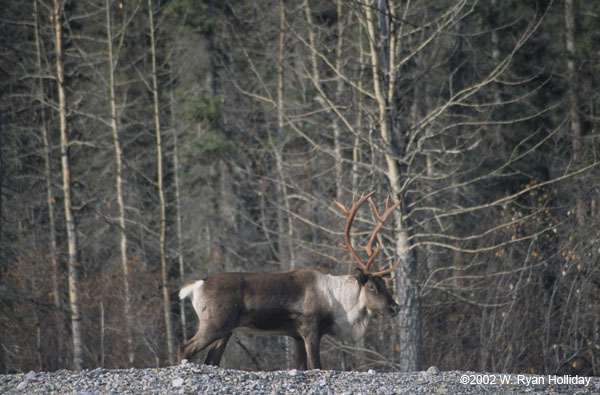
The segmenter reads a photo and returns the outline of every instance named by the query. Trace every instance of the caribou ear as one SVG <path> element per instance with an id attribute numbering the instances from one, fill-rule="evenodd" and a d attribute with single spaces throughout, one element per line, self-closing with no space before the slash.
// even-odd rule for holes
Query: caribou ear
<path id="1" fill-rule="evenodd" d="M 356 268 L 354 276 L 359 283 L 360 285 L 364 285 L 368 280 L 368 276 L 364 273 L 362 269 L 358 268 Z"/>

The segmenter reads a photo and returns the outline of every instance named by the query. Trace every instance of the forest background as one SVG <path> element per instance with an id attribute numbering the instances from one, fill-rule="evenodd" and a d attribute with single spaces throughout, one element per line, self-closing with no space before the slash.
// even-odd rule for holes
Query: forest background
<path id="1" fill-rule="evenodd" d="M 375 202 L 381 208 L 387 196 L 402 205 L 380 234 L 380 266 L 400 263 L 392 290 L 402 308 L 396 319 L 375 319 L 359 345 L 346 345 L 326 337 L 321 351 L 325 368 L 415 371 L 433 364 L 449 370 L 600 375 L 600 186 L 599 182 L 600 46 L 600 2 L 577 0 L 339 0 L 335 1 L 131 0 L 1 0 L 0 9 L 0 372 L 39 370 L 164 366 L 177 361 L 177 347 L 195 331 L 196 319 L 190 305 L 180 304 L 176 292 L 185 281 L 222 271 L 284 271 L 306 267 L 337 274 L 351 273 L 355 264 L 342 246 L 344 215 L 332 202 L 348 204 L 363 192 L 376 191 Z M 282 338 L 235 335 L 224 356 L 224 367 L 272 370 L 291 366 L 290 343 Z M 364 245 L 375 219 L 367 207 L 356 219 L 353 244 Z"/>

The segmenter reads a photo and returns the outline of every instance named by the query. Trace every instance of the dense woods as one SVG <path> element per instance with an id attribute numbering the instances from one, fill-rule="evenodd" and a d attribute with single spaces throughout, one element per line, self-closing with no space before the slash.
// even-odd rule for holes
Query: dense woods
<path id="1" fill-rule="evenodd" d="M 177 362 L 177 348 L 195 331 L 197 323 L 190 304 L 181 304 L 176 293 L 184 282 L 221 271 L 285 271 L 306 267 L 337 274 L 352 273 L 354 262 L 342 245 L 344 216 L 333 201 L 347 205 L 363 192 L 375 191 L 375 204 L 402 202 L 379 236 L 381 267 L 400 263 L 392 289 L 402 309 L 395 319 L 375 319 L 361 344 L 349 345 L 325 338 L 321 352 L 324 368 L 414 371 L 434 364 L 443 369 L 556 374 L 600 375 L 600 41 L 600 2 L 579 0 L 338 0 L 334 1 L 142 0 L 2 0 L 0 67 L 0 373 L 68 368 L 165 366 Z M 253 370 L 283 369 L 293 364 L 293 343 L 283 338 L 234 335 L 223 358 L 223 366 Z M 363 246 L 376 219 L 366 209 L 356 218 L 353 244 Z"/>

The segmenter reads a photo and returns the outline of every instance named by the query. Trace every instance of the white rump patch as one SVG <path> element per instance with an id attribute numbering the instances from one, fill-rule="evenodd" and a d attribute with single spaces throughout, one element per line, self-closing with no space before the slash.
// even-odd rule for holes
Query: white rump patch
<path id="1" fill-rule="evenodd" d="M 204 282 L 203 280 L 199 280 L 195 282 L 187 285 L 186 285 L 182 288 L 181 289 L 179 293 L 179 298 L 182 300 L 191 295 L 194 291 L 202 286 Z"/>

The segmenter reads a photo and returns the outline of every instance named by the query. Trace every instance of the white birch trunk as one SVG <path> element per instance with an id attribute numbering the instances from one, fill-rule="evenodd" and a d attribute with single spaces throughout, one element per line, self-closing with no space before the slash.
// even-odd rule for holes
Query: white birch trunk
<path id="1" fill-rule="evenodd" d="M 151 52 L 153 103 L 157 153 L 157 185 L 160 204 L 160 249 L 162 292 L 167 346 L 168 358 L 169 363 L 173 364 L 175 360 L 175 353 L 170 310 L 170 300 L 168 282 L 168 271 L 166 253 L 166 202 L 163 183 L 163 173 L 162 140 L 160 123 L 159 102 L 157 74 L 156 49 L 155 42 L 152 0 L 148 0 L 148 6 L 150 29 L 150 46 Z"/>
<path id="2" fill-rule="evenodd" d="M 185 283 L 185 270 L 183 254 L 183 239 L 181 213 L 181 201 L 179 171 L 178 138 L 178 134 L 175 117 L 175 109 L 174 105 L 175 101 L 174 91 L 170 88 L 171 121 L 173 129 L 173 166 L 175 190 L 175 205 L 176 219 L 177 255 L 181 285 Z M 185 306 L 185 300 L 180 300 L 180 320 L 182 328 L 182 335 L 184 344 L 188 340 L 186 327 Z"/>
<path id="3" fill-rule="evenodd" d="M 119 212 L 118 221 L 121 234 L 120 247 L 120 255 L 123 278 L 124 295 L 125 299 L 124 304 L 127 350 L 129 364 L 133 365 L 135 358 L 133 343 L 133 324 L 131 300 L 131 293 L 129 281 L 129 262 L 127 254 L 127 239 L 125 215 L 125 208 L 123 192 L 123 180 L 122 151 L 119 136 L 119 131 L 117 117 L 115 86 L 115 61 L 113 53 L 112 33 L 110 7 L 110 1 L 106 0 L 106 23 L 109 69 L 109 97 L 111 113 L 110 122 L 114 146 L 116 173 L 116 199 Z"/>
<path id="4" fill-rule="evenodd" d="M 77 233 L 76 223 L 72 211 L 71 180 L 69 160 L 69 147 L 66 100 L 64 81 L 62 22 L 62 3 L 58 0 L 54 0 L 53 15 L 55 32 L 56 69 L 58 96 L 58 108 L 60 123 L 60 140 L 62 175 L 62 183 L 64 198 L 65 219 L 67 231 L 68 255 L 68 281 L 70 316 L 72 334 L 73 364 L 74 369 L 79 370 L 83 369 L 83 343 L 81 323 L 81 309 L 79 277 L 79 264 L 77 250 Z"/>
<path id="5" fill-rule="evenodd" d="M 48 208 L 49 230 L 49 243 L 52 278 L 53 301 L 56 312 L 61 311 L 61 306 L 59 280 L 59 269 L 58 252 L 56 238 L 56 230 L 54 208 L 54 202 L 51 174 L 51 168 L 50 149 L 45 112 L 45 98 L 43 88 L 43 80 L 39 79 L 38 98 L 40 102 L 40 115 L 42 140 L 44 156 L 44 175 L 46 186 L 46 204 Z M 41 47 L 38 23 L 38 0 L 33 0 L 33 4 L 35 17 L 34 26 L 34 30 L 36 50 L 36 63 L 39 75 L 43 75 L 41 56 Z M 56 357 L 59 364 L 63 353 L 63 335 L 62 331 L 56 335 L 57 348 Z"/>

